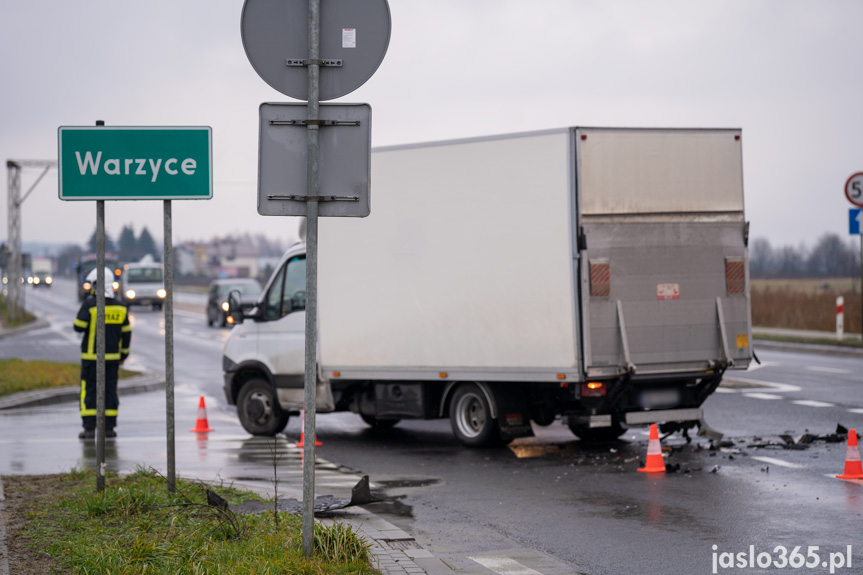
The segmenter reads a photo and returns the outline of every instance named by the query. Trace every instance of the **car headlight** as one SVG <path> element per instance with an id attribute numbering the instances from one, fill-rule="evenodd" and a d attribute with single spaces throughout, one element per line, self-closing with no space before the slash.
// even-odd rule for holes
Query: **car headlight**
<path id="1" fill-rule="evenodd" d="M 45 283 L 51 285 L 53 281 L 53 279 L 51 276 L 47 276 L 45 279 Z"/>
<path id="2" fill-rule="evenodd" d="M 28 284 L 32 284 L 33 282 L 33 278 L 32 276 L 28 276 L 27 281 Z"/>
<path id="3" fill-rule="evenodd" d="M 230 306 L 228 302 L 226 301 L 221 304 L 221 309 L 222 307 L 223 311 L 228 312 L 230 308 Z"/>
<path id="4" fill-rule="evenodd" d="M 34 285 L 38 285 L 40 283 L 40 279 L 38 277 L 34 277 L 33 279 L 32 277 L 32 282 Z"/>
<path id="5" fill-rule="evenodd" d="M 91 288 L 92 287 L 90 282 L 86 281 L 88 282 L 84 282 L 82 286 L 84 291 L 89 291 Z"/>
<path id="6" fill-rule="evenodd" d="M 158 289 L 156 293 L 159 298 L 165 298 L 167 294 L 166 290 L 164 289 Z"/>
<path id="7" fill-rule="evenodd" d="M 125 292 L 125 297 L 128 299 L 133 299 L 136 297 L 136 293 L 134 290 L 130 289 Z"/>

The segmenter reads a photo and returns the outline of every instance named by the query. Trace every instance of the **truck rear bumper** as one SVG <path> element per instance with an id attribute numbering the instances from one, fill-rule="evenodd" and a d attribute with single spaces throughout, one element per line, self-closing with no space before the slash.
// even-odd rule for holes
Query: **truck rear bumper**
<path id="1" fill-rule="evenodd" d="M 690 421 L 701 421 L 703 418 L 703 410 L 700 408 L 692 408 L 688 409 L 655 410 L 640 412 L 630 412 L 625 414 L 625 422 L 629 425 L 634 425 L 665 422 Z"/>
<path id="2" fill-rule="evenodd" d="M 626 413 L 624 421 L 628 425 L 637 425 L 653 423 L 692 421 L 703 421 L 703 410 L 699 408 L 654 410 Z M 600 415 L 570 416 L 569 422 L 589 428 L 612 427 L 613 419 L 611 414 Z"/>

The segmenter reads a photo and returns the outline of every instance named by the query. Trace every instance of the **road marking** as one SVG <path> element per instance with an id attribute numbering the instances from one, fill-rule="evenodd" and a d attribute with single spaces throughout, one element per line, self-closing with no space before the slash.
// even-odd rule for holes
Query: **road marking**
<path id="1" fill-rule="evenodd" d="M 754 392 L 756 393 L 745 393 L 743 394 L 745 397 L 759 399 L 768 400 L 772 400 L 783 399 L 783 397 L 778 395 L 773 394 Z"/>
<path id="2" fill-rule="evenodd" d="M 725 381 L 747 384 L 754 386 L 750 389 L 766 388 L 775 393 L 796 392 L 802 389 L 798 386 L 787 384 L 756 380 L 734 377 L 724 377 Z"/>
<path id="3" fill-rule="evenodd" d="M 486 556 L 482 557 L 470 557 L 468 558 L 491 570 L 502 575 L 542 575 L 541 573 L 527 567 L 508 557 L 503 557 Z"/>
<path id="4" fill-rule="evenodd" d="M 792 463 L 779 459 L 770 457 L 762 456 L 752 456 L 749 458 L 756 460 L 766 463 L 782 467 L 791 468 L 802 468 L 805 466 L 801 465 Z"/>
<path id="5" fill-rule="evenodd" d="M 721 387 L 718 387 L 715 391 L 715 393 L 727 393 L 731 394 L 739 392 L 738 391 L 738 390 Z"/>
<path id="6" fill-rule="evenodd" d="M 858 414 L 863 414 L 863 408 L 855 408 L 851 409 L 848 409 L 848 412 Z"/>
<path id="7" fill-rule="evenodd" d="M 824 402 L 813 400 L 796 400 L 791 402 L 800 406 L 822 407 L 832 407 L 835 405 L 832 403 Z"/>
<path id="8" fill-rule="evenodd" d="M 768 367 L 780 365 L 777 363 L 764 361 L 759 364 L 754 362 L 750 363 L 746 371 L 749 372 L 754 371 Z"/>
<path id="9" fill-rule="evenodd" d="M 828 373 L 837 374 L 848 374 L 852 373 L 848 370 L 835 368 L 812 366 L 805 368 L 809 371 Z"/>

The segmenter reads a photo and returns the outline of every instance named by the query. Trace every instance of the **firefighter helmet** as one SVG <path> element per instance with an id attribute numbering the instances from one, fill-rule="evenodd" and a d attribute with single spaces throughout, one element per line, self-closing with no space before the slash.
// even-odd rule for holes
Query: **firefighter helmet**
<path id="1" fill-rule="evenodd" d="M 109 268 L 105 267 L 104 269 L 105 279 L 105 286 L 104 293 L 106 298 L 114 298 L 113 279 L 113 273 Z M 97 275 L 98 271 L 95 267 L 87 276 L 86 280 L 89 281 L 94 289 L 97 283 Z"/>

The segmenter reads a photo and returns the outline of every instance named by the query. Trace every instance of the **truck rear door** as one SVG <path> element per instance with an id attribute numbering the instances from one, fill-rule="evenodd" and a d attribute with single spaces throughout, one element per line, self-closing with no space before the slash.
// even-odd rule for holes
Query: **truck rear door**
<path id="1" fill-rule="evenodd" d="M 746 368 L 751 358 L 750 306 L 748 288 L 747 224 L 744 217 L 741 143 L 739 130 L 658 130 L 578 128 L 576 134 L 577 203 L 581 238 L 580 278 L 585 369 L 587 377 L 609 376 L 627 371 L 641 375 L 710 370 L 719 366 Z"/>

